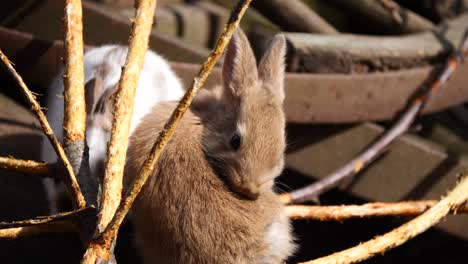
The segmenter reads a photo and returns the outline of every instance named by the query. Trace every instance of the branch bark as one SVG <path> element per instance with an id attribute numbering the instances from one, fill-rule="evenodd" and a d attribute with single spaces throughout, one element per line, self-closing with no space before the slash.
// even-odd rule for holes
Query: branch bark
<path id="1" fill-rule="evenodd" d="M 77 232 L 80 230 L 80 226 L 74 222 L 68 221 L 59 221 L 59 222 L 37 225 L 21 227 L 17 227 L 5 229 L 0 230 L 0 240 L 11 240 L 16 239 L 22 237 L 28 237 L 40 235 L 45 234 L 62 234 L 66 233 Z"/>
<path id="2" fill-rule="evenodd" d="M 0 169 L 25 173 L 51 177 L 55 178 L 50 167 L 48 163 L 34 161 L 30 160 L 21 160 L 8 157 L 0 157 Z"/>
<path id="3" fill-rule="evenodd" d="M 386 203 L 378 202 L 359 205 L 324 206 L 304 206 L 300 205 L 286 206 L 286 212 L 290 219 L 295 220 L 306 220 L 329 221 L 342 221 L 357 218 L 384 217 L 393 216 L 416 216 L 423 213 L 435 205 L 438 201 L 409 201 L 393 203 Z M 455 210 L 451 211 L 452 214 L 468 213 L 468 205 L 464 204 Z"/>
<path id="4" fill-rule="evenodd" d="M 391 128 L 387 131 L 375 142 L 371 146 L 345 165 L 333 172 L 328 176 L 321 180 L 315 183 L 300 189 L 281 195 L 280 198 L 284 203 L 296 203 L 311 200 L 316 200 L 319 195 L 333 188 L 346 179 L 351 178 L 368 165 L 386 150 L 391 143 L 398 137 L 406 132 L 421 110 L 439 90 L 443 88 L 454 72 L 459 64 L 463 59 L 466 54 L 468 47 L 468 33 L 465 33 L 464 37 L 460 43 L 459 51 L 448 59 L 445 66 L 431 86 L 420 95 L 412 100 L 407 108 L 404 112 Z"/>
<path id="5" fill-rule="evenodd" d="M 107 152 L 108 156 L 105 165 L 105 173 L 102 186 L 103 190 L 100 199 L 100 210 L 98 224 L 98 233 L 102 232 L 112 218 L 121 199 L 123 175 L 123 172 L 128 144 L 130 123 L 133 110 L 134 97 L 139 77 L 144 61 L 145 56 L 148 46 L 148 41 L 152 26 L 156 4 L 156 0 L 144 0 L 139 2 L 138 9 L 136 12 L 136 19 L 133 26 L 131 39 L 128 53 L 125 65 L 123 68 L 117 91 L 114 96 L 114 108 L 112 130 Z"/>
<path id="6" fill-rule="evenodd" d="M 86 120 L 86 114 L 84 82 L 83 43 L 82 9 L 81 0 L 66 0 L 64 10 L 65 16 L 64 20 L 65 38 L 65 50 L 64 101 L 64 138 L 65 150 L 70 160 L 87 204 L 97 206 L 97 197 L 98 183 L 97 178 L 90 174 L 88 151 L 85 140 Z"/>
<path id="7" fill-rule="evenodd" d="M 331 255 L 307 262 L 302 264 L 311 264 L 342 263 L 340 264 L 356 263 L 367 259 L 401 245 L 407 241 L 426 231 L 431 227 L 435 225 L 451 212 L 457 212 L 459 207 L 465 203 L 468 199 L 468 175 L 465 175 L 464 179 L 444 198 L 426 212 L 411 221 L 385 234 L 351 248 L 335 253 Z"/>
<path id="8" fill-rule="evenodd" d="M 112 220 L 103 233 L 95 239 L 91 241 L 82 263 L 94 263 L 98 260 L 107 260 L 109 257 L 109 252 L 113 242 L 117 236 L 121 224 L 139 192 L 151 173 L 159 157 L 165 146 L 172 136 L 178 123 L 190 105 L 196 93 L 203 85 L 206 79 L 214 66 L 223 53 L 234 31 L 238 26 L 241 19 L 252 0 L 240 0 L 237 5 L 233 10 L 227 24 L 218 40 L 216 45 L 207 60 L 202 66 L 197 76 L 195 77 L 191 86 L 186 92 L 162 130 L 153 146 L 150 154 L 146 160 L 138 176 L 134 178 L 125 194 L 125 198 L 121 202 Z"/>
<path id="9" fill-rule="evenodd" d="M 290 0 L 286 1 L 280 0 L 257 0 L 252 3 L 252 6 L 265 16 L 277 24 L 286 31 L 295 32 L 319 33 L 330 34 L 338 34 L 337 30 L 302 2 L 298 0 Z"/>
<path id="10" fill-rule="evenodd" d="M 75 208 L 83 208 L 86 206 L 86 202 L 82 194 L 74 172 L 70 162 L 68 159 L 62 146 L 57 139 L 52 130 L 39 104 L 36 99 L 36 97 L 29 89 L 24 82 L 21 77 L 16 71 L 9 60 L 4 53 L 0 49 L 0 58 L 8 72 L 16 82 L 21 89 L 22 94 L 24 95 L 38 119 L 45 134 L 48 138 L 63 164 L 67 173 L 63 177 L 67 187 L 72 197 L 72 201 Z"/>
<path id="11" fill-rule="evenodd" d="M 32 219 L 16 221 L 12 222 L 0 222 L 0 229 L 10 228 L 23 227 L 31 226 L 48 224 L 56 222 L 65 220 L 72 221 L 78 223 L 80 218 L 86 218 L 95 216 L 94 211 L 95 208 L 93 206 L 89 206 L 84 208 L 69 212 L 66 212 L 55 215 L 49 216 L 40 216 Z"/>

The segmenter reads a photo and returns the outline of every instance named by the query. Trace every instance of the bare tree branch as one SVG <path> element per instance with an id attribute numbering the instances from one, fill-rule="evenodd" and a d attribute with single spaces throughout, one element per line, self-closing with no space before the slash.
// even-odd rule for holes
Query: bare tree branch
<path id="1" fill-rule="evenodd" d="M 98 187 L 97 178 L 93 178 L 90 174 L 88 159 L 88 153 L 85 140 L 86 118 L 86 113 L 84 83 L 83 44 L 83 33 L 81 0 L 66 0 L 64 9 L 65 49 L 64 61 L 65 63 L 64 88 L 64 140 L 65 150 L 70 160 L 79 183 L 85 199 L 88 205 L 92 204 L 97 207 L 97 193 Z"/>
<path id="2" fill-rule="evenodd" d="M 49 216 L 41 216 L 31 219 L 17 221 L 11 222 L 0 222 L 0 229 L 30 226 L 48 224 L 60 221 L 67 220 L 72 220 L 78 223 L 80 218 L 90 217 L 95 214 L 92 214 L 95 209 L 92 205 L 84 208 L 69 212 L 66 212 L 55 215 Z"/>
<path id="3" fill-rule="evenodd" d="M 51 177 L 55 177 L 52 175 L 50 166 L 46 163 L 29 160 L 21 160 L 13 158 L 7 157 L 0 157 L 0 169 L 25 173 Z"/>
<path id="4" fill-rule="evenodd" d="M 244 14 L 252 0 L 240 0 L 232 12 L 228 22 L 215 47 L 206 61 L 202 66 L 198 74 L 194 79 L 193 83 L 179 103 L 156 140 L 156 141 L 138 176 L 134 178 L 110 223 L 102 234 L 98 237 L 91 241 L 82 263 L 95 263 L 96 260 L 102 259 L 107 260 L 109 257 L 109 252 L 112 242 L 117 237 L 118 231 L 122 222 L 139 192 L 151 173 L 162 151 L 172 136 L 178 123 L 190 105 L 195 94 L 203 85 L 206 79 L 227 45 L 234 31 L 238 26 L 240 20 Z"/>
<path id="5" fill-rule="evenodd" d="M 305 187 L 281 195 L 280 198 L 285 204 L 303 202 L 309 200 L 315 200 L 321 194 L 333 188 L 346 179 L 351 178 L 368 165 L 387 149 L 390 144 L 397 138 L 406 132 L 421 110 L 430 100 L 448 81 L 456 69 L 460 61 L 462 61 L 467 51 L 468 41 L 468 34 L 465 34 L 461 42 L 459 51 L 448 59 L 444 68 L 440 73 L 437 79 L 422 95 L 417 97 L 411 101 L 408 107 L 391 128 L 387 131 L 376 141 L 363 152 L 342 167 L 334 171 L 328 176 L 317 182 Z"/>
<path id="6" fill-rule="evenodd" d="M 16 82 L 21 89 L 22 93 L 27 100 L 38 119 L 44 132 L 51 143 L 54 149 L 63 163 L 67 172 L 64 176 L 64 180 L 72 197 L 72 200 L 75 208 L 84 208 L 86 204 L 85 200 L 82 194 L 74 173 L 73 169 L 65 153 L 63 148 L 57 139 L 52 130 L 39 104 L 36 99 L 35 95 L 31 92 L 24 82 L 21 77 L 16 71 L 4 53 L 0 49 L 0 58 L 8 72 L 11 76 Z"/>
<path id="7" fill-rule="evenodd" d="M 359 205 L 324 206 L 310 206 L 296 205 L 286 206 L 286 212 L 290 219 L 295 220 L 306 220 L 329 221 L 342 221 L 357 218 L 384 217 L 387 216 L 416 216 L 423 213 L 435 205 L 438 201 L 409 201 L 393 203 L 386 203 L 378 202 Z M 454 214 L 468 213 L 468 205 L 461 206 L 455 210 L 450 212 Z"/>
<path id="8" fill-rule="evenodd" d="M 80 230 L 80 226 L 74 222 L 70 221 L 59 221 L 59 222 L 21 227 L 17 227 L 5 229 L 0 229 L 0 240 L 11 240 L 16 239 L 22 237 L 26 237 L 35 236 L 43 234 L 62 234 L 66 233 L 77 232 Z"/>
<path id="9" fill-rule="evenodd" d="M 362 261 L 401 245 L 407 241 L 424 232 L 439 222 L 451 212 L 457 212 L 459 207 L 465 203 L 468 199 L 468 175 L 465 175 L 464 179 L 444 198 L 423 214 L 401 226 L 381 236 L 375 238 L 351 248 L 335 253 L 331 255 L 307 262 L 302 264 L 315 264 L 338 263 L 342 264 L 355 263 Z"/>

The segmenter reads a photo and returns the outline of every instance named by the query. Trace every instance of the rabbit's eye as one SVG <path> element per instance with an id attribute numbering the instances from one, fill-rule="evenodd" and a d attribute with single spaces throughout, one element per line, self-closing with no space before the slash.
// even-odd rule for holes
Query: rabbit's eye
<path id="1" fill-rule="evenodd" d="M 241 139 L 240 135 L 236 133 L 236 134 L 233 135 L 230 141 L 230 145 L 231 147 L 234 151 L 238 151 L 240 147 L 241 143 Z"/>

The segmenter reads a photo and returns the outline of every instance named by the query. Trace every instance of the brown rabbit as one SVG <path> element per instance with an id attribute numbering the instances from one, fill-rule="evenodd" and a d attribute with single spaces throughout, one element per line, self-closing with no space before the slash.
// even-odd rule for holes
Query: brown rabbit
<path id="1" fill-rule="evenodd" d="M 285 146 L 285 120 L 282 104 L 284 97 L 284 71 L 285 39 L 280 35 L 275 37 L 259 65 L 258 70 L 252 50 L 244 33 L 238 29 L 234 34 L 228 47 L 223 67 L 224 85 L 211 91 L 203 91 L 197 97 L 192 107 L 182 119 L 173 137 L 162 154 L 153 173 L 143 188 L 133 207 L 133 216 L 137 233 L 146 263 L 281 263 L 295 250 L 288 218 L 281 203 L 273 190 L 274 178 L 282 172 Z M 126 184 L 139 172 L 157 136 L 176 104 L 171 102 L 157 105 L 144 119 L 131 138 L 126 171 Z"/>

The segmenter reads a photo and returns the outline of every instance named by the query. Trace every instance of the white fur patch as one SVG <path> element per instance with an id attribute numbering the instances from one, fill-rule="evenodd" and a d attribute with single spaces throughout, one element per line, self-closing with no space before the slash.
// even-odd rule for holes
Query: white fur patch
<path id="1" fill-rule="evenodd" d="M 281 219 L 287 216 L 281 214 L 270 226 L 267 231 L 265 235 L 265 240 L 270 246 L 270 250 L 268 255 L 264 257 L 263 263 L 279 263 L 280 260 L 283 261 L 289 256 L 293 253 L 295 248 L 292 242 L 292 236 L 291 236 L 289 223 L 287 219 Z"/>

